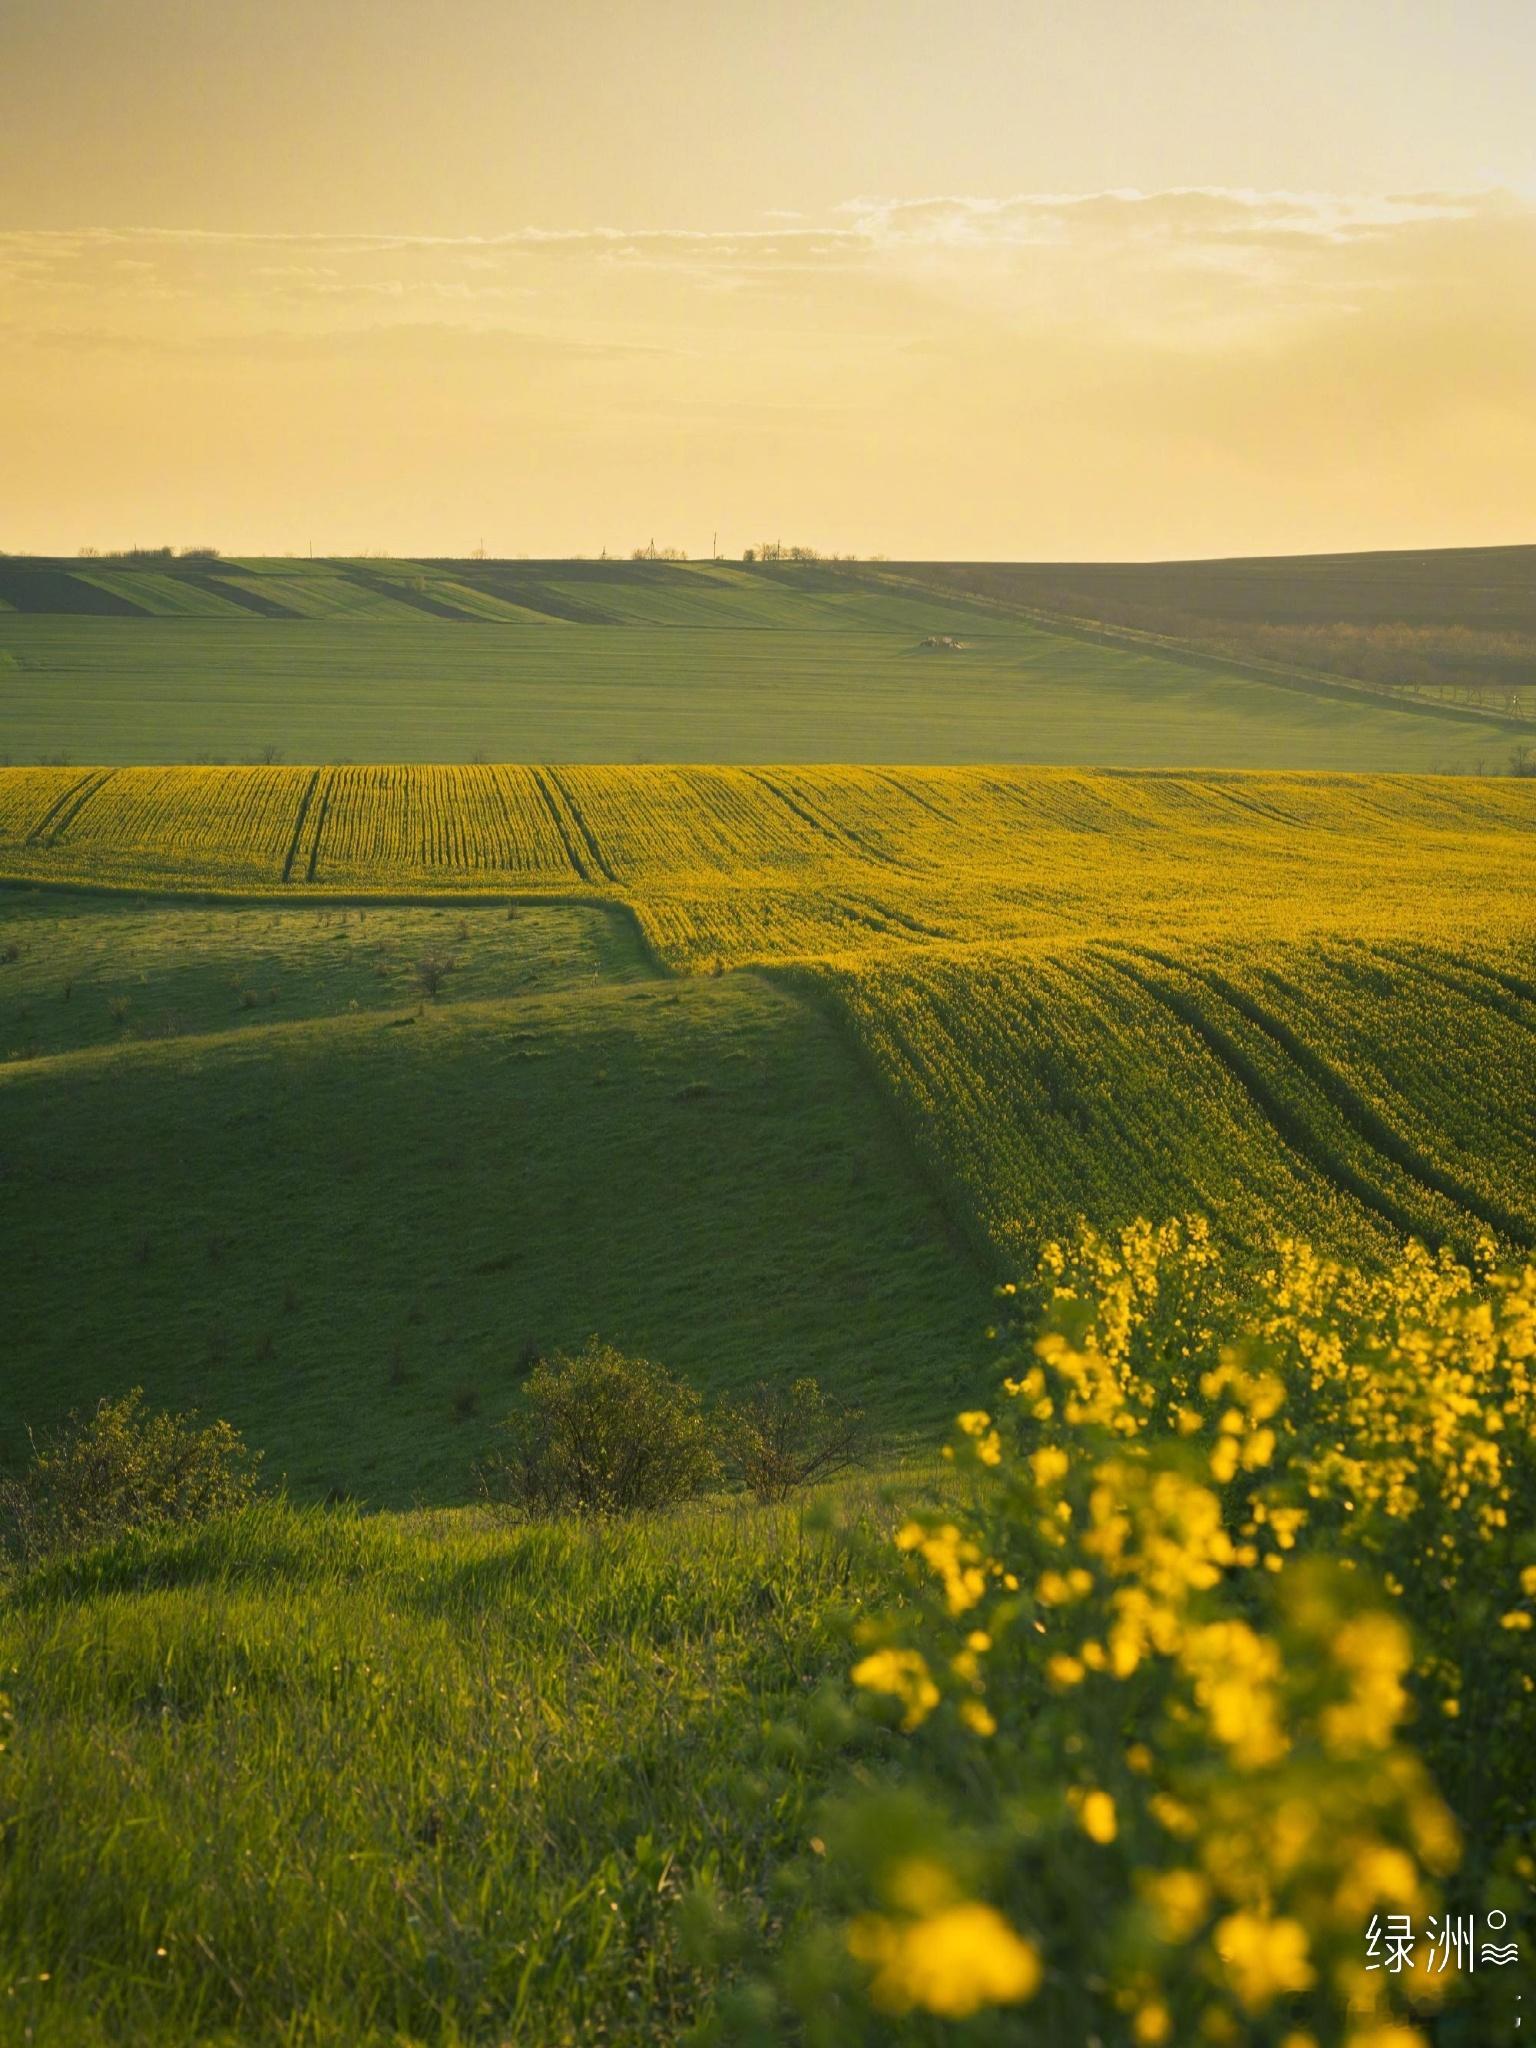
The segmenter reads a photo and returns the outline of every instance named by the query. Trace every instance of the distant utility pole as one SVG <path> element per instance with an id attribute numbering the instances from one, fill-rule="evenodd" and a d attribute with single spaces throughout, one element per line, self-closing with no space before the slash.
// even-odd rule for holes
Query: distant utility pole
<path id="1" fill-rule="evenodd" d="M 711 555 L 712 559 L 718 559 L 718 532 L 716 529 L 712 535 L 712 546 Z"/>

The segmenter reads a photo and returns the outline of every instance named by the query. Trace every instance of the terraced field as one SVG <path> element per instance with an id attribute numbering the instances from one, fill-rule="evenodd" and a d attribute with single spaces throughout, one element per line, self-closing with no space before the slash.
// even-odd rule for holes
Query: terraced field
<path id="1" fill-rule="evenodd" d="M 1199 1207 L 1240 1242 L 1279 1225 L 1368 1258 L 1408 1233 L 1465 1250 L 1482 1233 L 1514 1246 L 1536 1242 L 1536 1185 L 1527 1165 L 1536 1129 L 1535 787 L 1515 781 L 1289 776 L 1132 776 L 1000 769 L 277 768 L 10 772 L 0 782 L 0 869 L 19 879 L 240 893 L 582 898 L 628 910 L 657 961 L 683 974 L 766 968 L 841 1016 L 984 1256 L 1010 1270 L 1079 1212 L 1102 1224 Z"/>

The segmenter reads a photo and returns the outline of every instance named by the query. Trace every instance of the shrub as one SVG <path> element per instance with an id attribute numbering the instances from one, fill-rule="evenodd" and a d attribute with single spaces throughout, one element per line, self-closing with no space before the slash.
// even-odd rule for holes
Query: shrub
<path id="1" fill-rule="evenodd" d="M 55 1436 L 34 1448 L 31 1464 L 19 1477 L 0 1479 L 0 1546 L 26 1564 L 49 1555 L 112 1540 L 139 1526 L 200 1522 L 234 1510 L 255 1495 L 260 1454 L 249 1452 L 235 1428 L 224 1420 L 198 1427 L 195 1415 L 145 1414 L 143 1390 L 136 1388 L 117 1398 L 102 1398 L 88 1415 L 73 1413 Z"/>
<path id="2" fill-rule="evenodd" d="M 435 1000 L 440 994 L 448 977 L 459 964 L 452 956 L 428 955 L 417 961 L 415 969 L 415 979 L 420 992 Z"/>
<path id="3" fill-rule="evenodd" d="M 720 1469 L 710 1426 L 694 1390 L 653 1361 L 630 1356 L 594 1337 L 575 1355 L 558 1353 L 537 1363 L 528 1376 L 520 1403 L 500 1427 L 498 1444 L 477 1470 L 486 1497 L 527 1513 L 618 1514 L 660 1508 L 700 1492 L 718 1479 Z"/>
<path id="4" fill-rule="evenodd" d="M 798 1487 L 835 1476 L 855 1465 L 863 1454 L 866 1434 L 863 1411 L 847 1406 L 826 1393 L 814 1378 L 804 1377 L 787 1386 L 759 1383 L 749 1400 L 727 1410 L 725 1432 L 731 1458 L 748 1488 L 762 1501 L 781 1501 Z"/>

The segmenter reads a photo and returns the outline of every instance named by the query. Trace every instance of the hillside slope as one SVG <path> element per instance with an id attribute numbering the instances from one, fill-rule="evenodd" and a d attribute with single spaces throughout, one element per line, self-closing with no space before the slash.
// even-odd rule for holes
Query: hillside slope
<path id="1" fill-rule="evenodd" d="M 24 1432 L 111 1388 L 142 1382 L 157 1405 L 197 1404 L 239 1423 L 301 1498 L 341 1488 L 380 1504 L 464 1499 L 472 1462 L 536 1354 L 601 1336 L 660 1358 L 715 1395 L 766 1377 L 812 1374 L 898 1433 L 938 1422 L 964 1393 L 983 1350 L 986 1282 L 916 1174 L 887 1107 L 829 1018 L 752 974 L 668 983 L 645 972 L 632 939 L 601 911 L 425 912 L 207 911 L 35 898 L 18 909 L 1 900 L 0 1018 L 35 1035 L 0 1071 L 0 1225 L 7 1247 L 7 1370 L 0 1385 L 0 1462 L 20 1455 Z M 456 961 L 436 1002 L 413 986 L 424 948 Z"/>

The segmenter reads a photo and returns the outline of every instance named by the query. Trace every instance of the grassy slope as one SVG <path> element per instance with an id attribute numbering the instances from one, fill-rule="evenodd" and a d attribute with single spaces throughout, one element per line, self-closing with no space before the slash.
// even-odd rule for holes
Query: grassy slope
<path id="1" fill-rule="evenodd" d="M 720 1973 L 689 1964 L 676 1907 L 681 1893 L 711 1884 L 752 1928 L 784 1915 L 802 1855 L 829 1766 L 773 1732 L 848 1661 L 836 1614 L 865 1588 L 842 1554 L 805 1534 L 799 1512 L 703 1508 L 605 1531 L 552 1527 L 493 1534 L 466 1516 L 349 1518 L 271 1508 L 192 1537 L 139 1541 L 93 1564 L 54 1570 L 0 1605 L 0 1665 L 16 1714 L 16 1742 L 0 1756 L 0 2040 L 42 2048 L 182 2048 L 191 2041 L 331 2048 L 652 2043 L 676 2039 Z"/>
<path id="2" fill-rule="evenodd" d="M 923 597 L 854 569 L 746 569 L 702 564 L 251 564 L 185 575 L 155 569 L 2 566 L 26 608 L 0 614 L 0 660 L 11 657 L 0 717 L 0 751 L 15 760 L 156 761 L 249 756 L 270 745 L 292 760 L 1022 761 L 1437 770 L 1502 765 L 1511 741 L 1504 725 L 1291 690 L 1178 659 L 1051 634 L 948 590 Z M 921 641 L 938 632 L 965 640 L 961 654 L 923 652 Z M 213 583 L 279 615 L 263 616 L 209 590 Z"/>
<path id="3" fill-rule="evenodd" d="M 636 943 L 594 909 L 440 912 L 206 911 L 34 898 L 0 914 L 18 959 L 0 966 L 0 1011 L 41 1055 L 0 1068 L 5 1136 L 0 1218 L 7 1246 L 8 1369 L 0 1396 L 0 1448 L 16 1456 L 23 1431 L 114 1385 L 143 1381 L 156 1404 L 194 1403 L 240 1423 L 302 1497 L 340 1486 L 378 1502 L 461 1500 L 488 1423 L 511 1402 L 524 1349 L 577 1344 L 592 1331 L 659 1356 L 714 1393 L 765 1375 L 805 1371 L 865 1402 L 885 1428 L 931 1425 L 955 1404 L 977 1359 L 987 1290 L 914 1174 L 887 1111 L 830 1020 L 752 974 L 670 983 L 645 976 Z M 443 1002 L 420 1003 L 409 964 L 427 949 L 459 956 Z M 455 1419 L 460 1390 L 479 1396 L 479 1416 Z"/>

